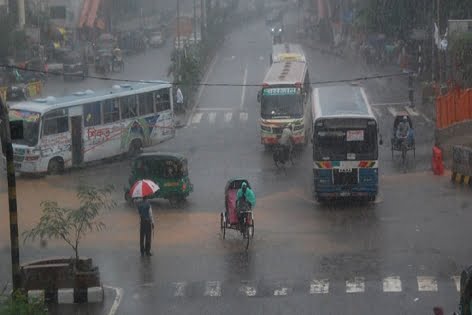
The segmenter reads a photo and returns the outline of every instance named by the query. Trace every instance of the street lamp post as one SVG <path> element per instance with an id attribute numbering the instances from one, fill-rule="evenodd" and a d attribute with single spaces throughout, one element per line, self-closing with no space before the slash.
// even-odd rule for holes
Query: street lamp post
<path id="1" fill-rule="evenodd" d="M 11 256 L 12 274 L 13 292 L 19 289 L 21 285 L 21 279 L 19 261 L 19 247 L 17 213 L 16 184 L 14 161 L 13 153 L 12 138 L 7 106 L 3 102 L 0 96 L 0 138 L 3 150 L 6 158 L 7 168 L 8 197 L 9 205 L 10 238 L 11 245 Z"/>

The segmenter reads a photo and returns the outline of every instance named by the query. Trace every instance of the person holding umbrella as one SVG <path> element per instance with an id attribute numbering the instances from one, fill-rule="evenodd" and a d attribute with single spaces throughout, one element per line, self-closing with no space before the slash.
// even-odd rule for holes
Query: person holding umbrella
<path id="1" fill-rule="evenodd" d="M 141 256 L 147 255 L 148 256 L 152 256 L 151 249 L 151 234 L 154 229 L 154 219 L 151 205 L 149 199 L 149 197 L 156 193 L 159 189 L 158 185 L 152 181 L 148 180 L 139 180 L 131 187 L 130 192 L 131 196 L 135 201 L 140 218 L 140 248 Z"/>

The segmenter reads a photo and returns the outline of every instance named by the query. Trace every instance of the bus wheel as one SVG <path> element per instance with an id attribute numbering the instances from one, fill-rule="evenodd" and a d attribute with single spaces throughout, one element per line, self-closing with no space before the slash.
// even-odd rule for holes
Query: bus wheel
<path id="1" fill-rule="evenodd" d="M 54 158 L 49 161 L 48 168 L 48 174 L 52 175 L 61 174 L 64 170 L 64 161 L 60 158 Z"/>
<path id="2" fill-rule="evenodd" d="M 137 139 L 136 139 L 132 141 L 129 147 L 128 154 L 129 157 L 134 157 L 138 155 L 141 152 L 142 148 L 142 144 L 141 140 Z"/>

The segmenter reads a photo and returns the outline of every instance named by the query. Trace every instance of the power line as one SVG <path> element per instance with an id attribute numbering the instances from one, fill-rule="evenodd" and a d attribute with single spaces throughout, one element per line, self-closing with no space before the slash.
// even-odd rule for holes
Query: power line
<path id="1" fill-rule="evenodd" d="M 89 75 L 64 74 L 64 72 L 52 72 L 34 69 L 25 69 L 18 66 L 0 64 L 0 68 L 25 71 L 50 75 L 61 76 L 65 75 L 71 77 L 85 78 L 107 81 L 135 83 L 156 83 L 156 80 L 144 80 L 122 79 L 110 77 L 95 76 Z M 386 74 L 368 76 L 364 76 L 347 79 L 329 80 L 324 80 L 310 82 L 310 85 L 321 85 L 339 83 L 348 83 L 353 82 L 395 77 L 408 76 L 409 73 L 400 72 L 396 73 Z M 226 83 L 192 83 L 172 82 L 171 85 L 190 86 L 198 86 L 221 87 L 261 87 L 262 84 L 248 84 Z"/>

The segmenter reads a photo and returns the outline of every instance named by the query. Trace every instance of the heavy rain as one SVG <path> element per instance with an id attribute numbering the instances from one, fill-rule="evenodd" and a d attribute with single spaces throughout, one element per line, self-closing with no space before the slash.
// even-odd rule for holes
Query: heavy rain
<path id="1" fill-rule="evenodd" d="M 468 0 L 0 0 L 0 315 L 257 314 L 472 314 L 472 245 L 467 245 L 472 217 L 472 2 Z"/>

